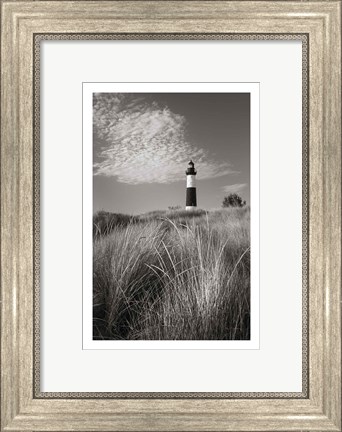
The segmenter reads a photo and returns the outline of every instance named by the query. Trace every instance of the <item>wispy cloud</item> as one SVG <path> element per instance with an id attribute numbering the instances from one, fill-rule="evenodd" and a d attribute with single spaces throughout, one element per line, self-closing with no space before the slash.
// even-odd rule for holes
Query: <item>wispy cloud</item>
<path id="1" fill-rule="evenodd" d="M 116 93 L 99 93 L 94 95 L 93 112 L 94 139 L 100 139 L 104 144 L 97 156 L 99 161 L 94 164 L 94 174 L 110 177 L 115 177 L 119 182 L 131 184 L 150 183 L 169 183 L 184 179 L 184 174 L 188 160 L 193 159 L 199 172 L 199 179 L 207 179 L 222 176 L 233 172 L 230 165 L 226 162 L 219 162 L 210 157 L 207 151 L 191 144 L 187 138 L 187 122 L 184 116 L 174 113 L 167 107 L 163 107 L 154 102 L 147 102 L 142 96 Z"/>
<path id="2" fill-rule="evenodd" d="M 236 184 L 223 186 L 222 188 L 225 193 L 237 193 L 244 189 L 247 185 L 247 184 L 243 183 L 245 184 Z"/>

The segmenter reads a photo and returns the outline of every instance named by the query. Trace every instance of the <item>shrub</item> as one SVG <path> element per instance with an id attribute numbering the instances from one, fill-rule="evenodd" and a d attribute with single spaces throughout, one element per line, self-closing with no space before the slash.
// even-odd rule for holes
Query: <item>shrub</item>
<path id="1" fill-rule="evenodd" d="M 228 207 L 242 207 L 246 205 L 246 201 L 242 199 L 239 195 L 235 193 L 232 193 L 225 197 L 222 203 L 222 206 L 223 208 Z"/>

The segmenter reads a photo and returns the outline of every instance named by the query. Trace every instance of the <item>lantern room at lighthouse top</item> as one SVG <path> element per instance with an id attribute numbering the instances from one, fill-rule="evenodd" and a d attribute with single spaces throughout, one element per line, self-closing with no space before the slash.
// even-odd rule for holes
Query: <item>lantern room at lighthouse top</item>
<path id="1" fill-rule="evenodd" d="M 191 159 L 188 165 L 189 165 L 189 166 L 186 171 L 186 175 L 196 175 L 197 173 L 197 172 L 194 167 L 194 164 Z"/>

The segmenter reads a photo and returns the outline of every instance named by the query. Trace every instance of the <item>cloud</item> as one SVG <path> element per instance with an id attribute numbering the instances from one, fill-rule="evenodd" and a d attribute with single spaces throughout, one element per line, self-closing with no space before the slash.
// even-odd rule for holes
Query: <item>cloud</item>
<path id="1" fill-rule="evenodd" d="M 226 162 L 218 162 L 211 158 L 206 150 L 191 145 L 187 138 L 187 122 L 184 116 L 174 113 L 167 107 L 161 106 L 155 102 L 150 102 L 136 94 L 112 93 L 94 93 L 93 110 L 94 139 L 100 139 L 103 146 L 96 156 L 98 161 L 93 164 L 94 175 L 114 177 L 120 182 L 130 184 L 153 183 L 169 183 L 184 179 L 187 161 L 193 159 L 199 172 L 199 179 L 207 179 L 222 176 L 233 172 L 230 165 Z"/>
<path id="2" fill-rule="evenodd" d="M 222 187 L 223 191 L 226 193 L 237 193 L 239 192 L 247 186 L 247 184 L 243 183 L 245 184 L 241 184 L 227 185 Z"/>

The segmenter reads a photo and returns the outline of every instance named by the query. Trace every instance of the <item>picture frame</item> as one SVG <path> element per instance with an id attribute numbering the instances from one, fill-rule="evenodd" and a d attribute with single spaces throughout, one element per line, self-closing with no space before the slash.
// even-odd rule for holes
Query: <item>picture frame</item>
<path id="1" fill-rule="evenodd" d="M 2 1 L 1 95 L 1 430 L 76 431 L 104 430 L 111 431 L 198 431 L 253 431 L 308 430 L 341 431 L 341 83 L 341 1 L 269 1 L 265 2 L 243 1 L 60 1 Z M 39 150 L 34 144 L 40 131 L 35 108 L 39 102 L 39 92 L 35 91 L 35 80 L 39 79 L 39 62 L 35 56 L 35 41 L 44 36 L 55 38 L 101 39 L 112 33 L 123 39 L 140 39 L 152 37 L 164 39 L 213 38 L 228 34 L 261 37 L 304 35 L 308 43 L 308 119 L 308 184 L 308 307 L 303 309 L 308 318 L 307 356 L 307 386 L 301 395 L 257 394 L 215 395 L 196 397 L 158 395 L 154 397 L 142 397 L 138 394 L 129 397 L 94 394 L 78 394 L 40 395 L 36 385 L 39 380 L 39 358 L 36 354 L 40 339 L 39 304 L 35 298 L 39 265 L 39 221 L 36 198 L 39 185 L 35 168 L 39 162 Z"/>

